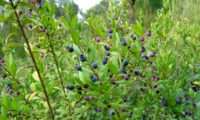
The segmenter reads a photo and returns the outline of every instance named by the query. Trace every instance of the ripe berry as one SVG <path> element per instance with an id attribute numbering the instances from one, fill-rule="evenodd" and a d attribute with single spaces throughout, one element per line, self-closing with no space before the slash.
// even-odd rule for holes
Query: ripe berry
<path id="1" fill-rule="evenodd" d="M 145 52 L 146 50 L 146 49 L 143 45 L 141 48 L 141 52 Z"/>
<path id="2" fill-rule="evenodd" d="M 120 69 L 121 73 L 126 73 L 126 71 L 125 67 L 123 67 Z"/>
<path id="3" fill-rule="evenodd" d="M 144 37 L 141 37 L 139 38 L 141 42 L 144 42 Z"/>
<path id="4" fill-rule="evenodd" d="M 89 85 L 88 84 L 84 84 L 83 86 L 85 89 L 89 88 Z"/>
<path id="5" fill-rule="evenodd" d="M 10 81 L 7 85 L 8 89 L 12 89 L 12 83 Z"/>
<path id="6" fill-rule="evenodd" d="M 128 117 L 132 117 L 133 112 L 129 112 L 128 115 Z"/>
<path id="7" fill-rule="evenodd" d="M 92 66 L 94 69 L 98 68 L 98 66 L 97 62 L 94 62 L 92 65 Z"/>
<path id="8" fill-rule="evenodd" d="M 116 80 L 114 79 L 113 78 L 111 82 L 114 86 L 116 84 Z"/>
<path id="9" fill-rule="evenodd" d="M 125 97 L 121 100 L 124 102 L 127 102 L 127 97 Z"/>
<path id="10" fill-rule="evenodd" d="M 91 76 L 90 79 L 92 82 L 96 82 L 97 81 L 97 77 L 95 76 Z"/>
<path id="11" fill-rule="evenodd" d="M 125 39 L 122 40 L 122 45 L 125 46 L 127 45 L 127 43 Z"/>
<path id="12" fill-rule="evenodd" d="M 182 99 L 181 97 L 177 97 L 176 99 L 176 103 L 179 104 L 181 103 Z"/>
<path id="13" fill-rule="evenodd" d="M 106 56 L 110 56 L 111 55 L 109 51 L 107 51 L 105 52 Z"/>
<path id="14" fill-rule="evenodd" d="M 134 40 L 136 40 L 136 36 L 135 35 L 131 35 L 131 39 Z"/>
<path id="15" fill-rule="evenodd" d="M 109 33 L 108 36 L 111 40 L 112 38 L 112 33 Z"/>
<path id="16" fill-rule="evenodd" d="M 42 7 L 42 3 L 41 2 L 39 3 L 38 4 L 39 9 L 43 8 Z"/>
<path id="17" fill-rule="evenodd" d="M 109 45 L 105 45 L 104 47 L 106 51 L 109 51 L 110 50 L 110 46 Z"/>
<path id="18" fill-rule="evenodd" d="M 157 85 L 154 84 L 152 87 L 153 88 L 157 88 Z"/>
<path id="19" fill-rule="evenodd" d="M 95 40 L 96 42 L 100 42 L 100 38 L 98 37 L 96 37 Z"/>
<path id="20" fill-rule="evenodd" d="M 162 99 L 162 104 L 163 106 L 167 106 L 168 104 L 167 100 L 166 99 Z"/>
<path id="21" fill-rule="evenodd" d="M 3 67 L 1 63 L 0 66 L 0 70 L 3 70 Z"/>
<path id="22" fill-rule="evenodd" d="M 87 95 L 86 100 L 90 101 L 94 99 L 94 97 L 92 96 L 88 96 Z"/>
<path id="23" fill-rule="evenodd" d="M 4 80 L 7 76 L 7 74 L 3 74 L 2 77 Z"/>
<path id="24" fill-rule="evenodd" d="M 13 92 L 13 90 L 12 89 L 8 89 L 7 93 L 8 91 L 8 94 L 12 94 Z"/>
<path id="25" fill-rule="evenodd" d="M 0 58 L 0 64 L 3 64 L 4 62 L 4 58 Z"/>
<path id="26" fill-rule="evenodd" d="M 146 115 L 143 114 L 142 116 L 142 120 L 146 120 Z"/>
<path id="27" fill-rule="evenodd" d="M 161 92 L 158 90 L 156 90 L 156 93 L 159 94 Z"/>
<path id="28" fill-rule="evenodd" d="M 104 66 L 106 63 L 107 65 L 108 59 L 108 58 L 103 58 L 102 62 Z"/>
<path id="29" fill-rule="evenodd" d="M 190 96 L 185 96 L 185 100 L 189 100 L 190 98 Z"/>
<path id="30" fill-rule="evenodd" d="M 140 57 L 146 60 L 150 59 L 149 58 L 148 56 L 144 55 L 143 55 Z"/>
<path id="31" fill-rule="evenodd" d="M 187 113 L 186 111 L 186 115 L 191 116 L 193 114 L 192 111 L 188 111 Z"/>
<path id="32" fill-rule="evenodd" d="M 147 31 L 146 35 L 149 37 L 151 36 L 151 30 Z"/>
<path id="33" fill-rule="evenodd" d="M 80 65 L 76 65 L 76 69 L 79 71 L 82 71 L 82 67 Z"/>
<path id="34" fill-rule="evenodd" d="M 112 29 L 108 29 L 108 33 L 113 33 L 113 30 Z"/>
<path id="35" fill-rule="evenodd" d="M 149 56 L 152 57 L 154 57 L 156 54 L 156 52 L 150 52 Z"/>
<path id="36" fill-rule="evenodd" d="M 100 107 L 96 107 L 95 110 L 97 112 L 101 112 L 101 108 Z"/>
<path id="37" fill-rule="evenodd" d="M 113 76 L 112 72 L 111 74 L 110 72 L 109 77 L 112 78 Z"/>
<path id="38" fill-rule="evenodd" d="M 137 76 L 141 73 L 137 70 L 133 72 L 135 73 L 134 74 Z"/>
<path id="39" fill-rule="evenodd" d="M 74 86 L 70 85 L 68 85 L 67 88 L 69 90 L 73 90 L 74 88 Z"/>
<path id="40" fill-rule="evenodd" d="M 129 74 L 125 74 L 124 77 L 125 80 L 129 80 L 130 76 Z"/>
<path id="41" fill-rule="evenodd" d="M 159 78 L 155 77 L 154 77 L 151 78 L 152 81 L 157 81 L 155 82 L 159 81 Z"/>
<path id="42" fill-rule="evenodd" d="M 123 62 L 123 67 L 125 67 L 130 63 L 128 62 L 130 61 L 126 60 L 124 61 Z"/>
<path id="43" fill-rule="evenodd" d="M 86 60 L 86 59 L 85 55 L 81 54 L 80 57 L 81 62 L 85 62 Z"/>
<path id="44" fill-rule="evenodd" d="M 69 52 L 73 52 L 74 50 L 75 49 L 71 46 L 67 46 L 67 48 Z"/>
<path id="45" fill-rule="evenodd" d="M 185 113 L 181 113 L 181 117 L 183 118 L 187 117 L 185 115 Z"/>
<path id="46" fill-rule="evenodd" d="M 113 110 L 109 110 L 109 115 L 113 115 L 111 116 L 115 115 L 115 111 Z"/>
<path id="47" fill-rule="evenodd" d="M 81 91 L 82 89 L 82 87 L 81 86 L 77 86 L 77 90 Z"/>

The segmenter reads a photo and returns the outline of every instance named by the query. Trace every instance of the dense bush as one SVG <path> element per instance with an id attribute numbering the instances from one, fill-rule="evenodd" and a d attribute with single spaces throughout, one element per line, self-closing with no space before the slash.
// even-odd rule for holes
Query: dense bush
<path id="1" fill-rule="evenodd" d="M 1 100 L 0 98 L 1 114 L 1 119 L 96 119 L 128 119 L 132 120 L 143 119 L 143 120 L 158 119 L 191 119 L 196 120 L 200 118 L 200 95 L 199 88 L 200 66 L 199 62 L 200 56 L 200 40 L 199 24 L 192 23 L 187 19 L 176 21 L 171 13 L 171 8 L 168 1 L 164 1 L 164 7 L 158 11 L 155 22 L 151 24 L 151 28 L 144 31 L 142 17 L 133 24 L 127 23 L 129 14 L 126 9 L 127 3 L 123 1 L 117 2 L 110 2 L 108 12 L 102 17 L 91 17 L 84 21 L 79 21 L 70 4 L 65 9 L 65 15 L 55 20 L 55 6 L 43 1 L 37 0 L 22 1 L 18 0 L 10 0 L 10 2 L 0 1 L 1 6 L 4 14 L 1 15 L 0 21 L 4 23 L 11 23 L 13 32 L 7 35 L 7 39 L 2 39 L 4 56 L 0 58 L 0 71 L 1 75 L 0 82 Z M 27 54 L 25 58 L 18 58 L 15 49 L 19 47 L 23 47 Z M 8 41 L 14 37 L 19 38 L 22 44 Z"/>

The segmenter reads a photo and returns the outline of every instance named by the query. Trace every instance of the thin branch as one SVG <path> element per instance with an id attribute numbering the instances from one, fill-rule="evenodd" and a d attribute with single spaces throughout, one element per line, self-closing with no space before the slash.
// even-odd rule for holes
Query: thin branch
<path id="1" fill-rule="evenodd" d="M 50 40 L 49 42 L 51 50 L 52 55 L 53 53 L 54 63 L 55 61 L 57 71 L 60 79 L 62 88 L 65 94 L 65 89 L 63 80 L 60 69 L 59 68 L 59 63 L 56 56 L 53 46 Z M 49 40 L 49 37 L 48 38 Z"/>
<path id="2" fill-rule="evenodd" d="M 37 73 L 43 89 L 47 102 L 50 112 L 50 114 L 53 120 L 54 118 L 54 114 L 51 106 L 50 103 L 49 97 L 47 91 L 43 80 L 39 69 L 34 56 L 30 46 L 29 40 L 20 21 L 19 17 L 17 13 L 14 5 L 12 0 L 10 0 L 10 1 L 12 7 L 15 11 L 16 20 L 21 31 L 25 41 L 28 48 L 29 53 L 31 57 L 32 61 L 33 62 Z"/>

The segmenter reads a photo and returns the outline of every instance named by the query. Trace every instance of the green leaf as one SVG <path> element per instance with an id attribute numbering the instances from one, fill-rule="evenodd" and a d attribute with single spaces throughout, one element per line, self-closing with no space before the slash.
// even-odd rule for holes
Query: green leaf
<path id="1" fill-rule="evenodd" d="M 34 71 L 32 75 L 32 76 L 34 79 L 35 80 L 39 82 L 40 82 L 40 81 L 37 71 Z"/>
<path id="2" fill-rule="evenodd" d="M 4 15 L 1 14 L 0 17 L 0 22 L 5 22 L 6 20 L 4 16 Z"/>
<path id="3" fill-rule="evenodd" d="M 9 69 L 10 73 L 14 76 L 16 75 L 16 71 L 17 71 L 15 62 L 14 62 L 12 54 L 10 54 L 9 57 Z"/>
<path id="4" fill-rule="evenodd" d="M 136 24 L 134 26 L 134 30 L 136 34 L 142 36 L 143 34 L 143 28 L 141 24 L 140 25 L 139 21 L 136 21 Z"/>
<path id="5" fill-rule="evenodd" d="M 118 72 L 117 68 L 114 64 L 110 63 L 108 65 L 109 70 L 113 73 L 116 74 Z"/>
<path id="6" fill-rule="evenodd" d="M 6 10 L 6 12 L 4 12 L 4 15 L 5 19 L 11 21 L 9 20 L 13 20 L 13 15 L 14 17 L 15 10 Z"/>
<path id="7" fill-rule="evenodd" d="M 90 48 L 89 58 L 92 63 L 95 59 L 95 55 L 96 51 L 95 53 L 95 47 L 92 45 Z"/>
<path id="8" fill-rule="evenodd" d="M 5 6 L 3 5 L 10 4 L 8 2 L 1 0 L 0 2 L 0 6 Z"/>

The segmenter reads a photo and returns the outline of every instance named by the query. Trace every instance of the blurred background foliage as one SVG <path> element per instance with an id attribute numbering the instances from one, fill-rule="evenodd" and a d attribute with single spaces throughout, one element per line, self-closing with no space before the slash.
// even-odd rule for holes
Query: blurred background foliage
<path id="1" fill-rule="evenodd" d="M 151 23 L 155 20 L 155 16 L 157 12 L 157 10 L 162 8 L 163 6 L 163 1 L 161 0 L 127 0 L 127 4 L 126 8 L 129 12 L 129 23 L 133 23 L 138 19 L 140 19 L 145 29 L 149 29 L 151 25 Z M 49 2 L 53 4 L 52 5 L 56 3 L 55 9 L 56 11 L 55 18 L 59 18 L 59 17 L 64 15 L 65 10 L 66 6 L 67 6 L 71 5 L 73 13 L 74 14 L 79 14 L 80 20 L 80 21 L 84 21 L 90 17 L 93 16 L 97 17 L 98 16 L 105 16 L 106 12 L 107 10 L 108 12 L 109 0 L 103 0 L 98 4 L 93 7 L 86 12 L 85 13 L 80 10 L 77 4 L 74 3 L 73 0 L 49 0 Z M 200 1 L 198 0 L 170 0 L 172 9 L 172 15 L 174 16 L 175 20 L 179 20 L 183 18 L 195 23 L 199 24 L 200 22 L 200 6 L 199 8 Z M 10 31 L 13 31 L 11 25 L 7 23 L 5 23 L 0 25 L 0 40 L 1 38 L 0 45 L 0 56 L 3 56 L 2 48 L 3 49 L 2 43 L 2 39 L 6 39 L 6 35 L 9 33 L 13 33 Z M 20 57 L 24 57 L 25 56 L 24 52 L 23 47 L 16 47 L 16 55 Z M 19 35 L 14 37 L 10 38 L 9 42 L 22 42 Z M 1 14 L 5 11 L 0 11 Z"/>

